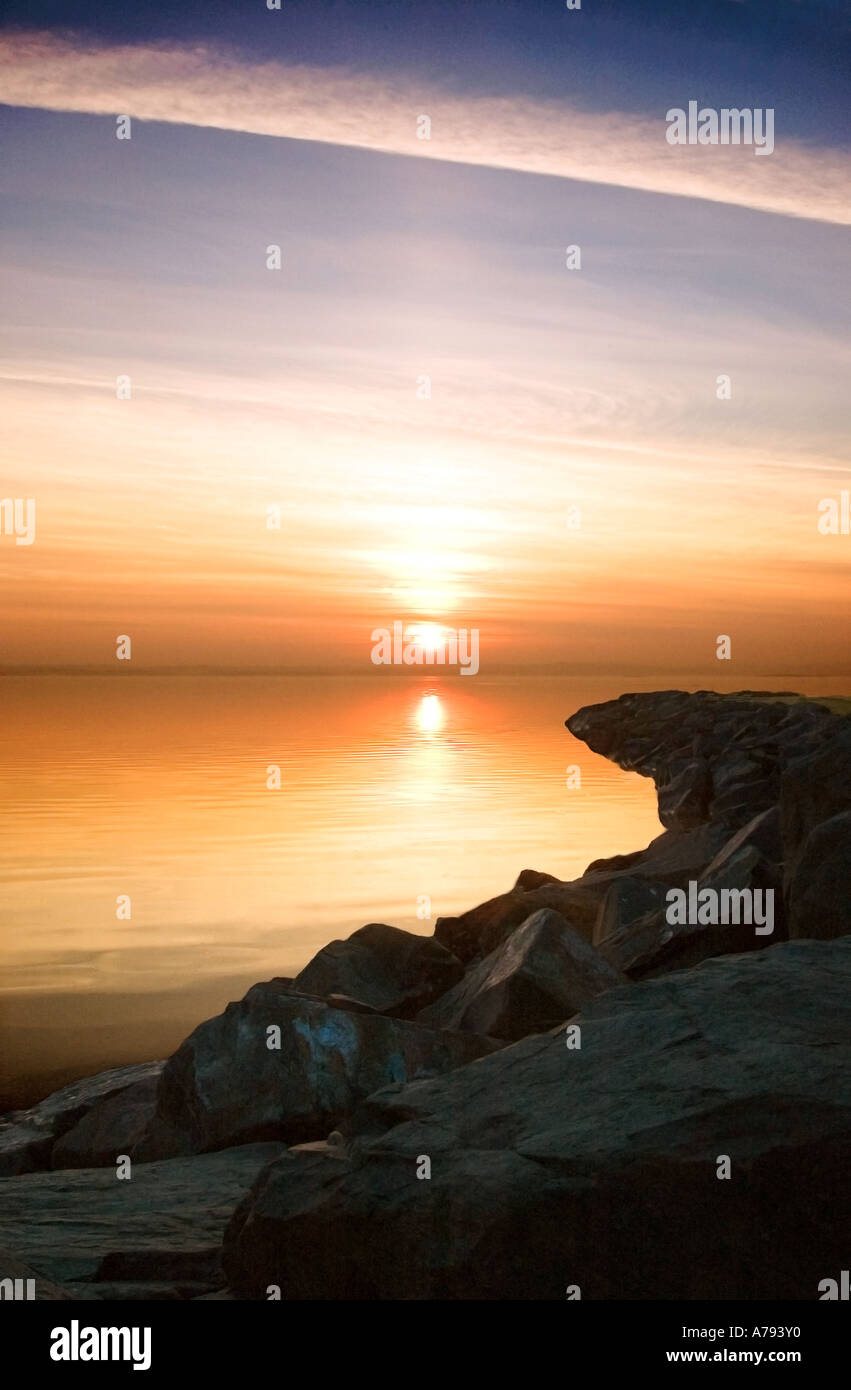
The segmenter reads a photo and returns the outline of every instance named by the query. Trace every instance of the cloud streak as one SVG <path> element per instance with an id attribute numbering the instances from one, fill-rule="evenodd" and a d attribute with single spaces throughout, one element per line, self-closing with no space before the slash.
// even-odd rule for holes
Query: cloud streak
<path id="1" fill-rule="evenodd" d="M 158 121 L 358 148 L 383 153 L 449 161 L 714 201 L 777 214 L 843 224 L 851 223 L 851 160 L 843 153 L 783 139 L 782 112 L 777 113 L 777 149 L 769 158 L 756 159 L 750 146 L 668 146 L 664 110 L 657 119 L 577 110 L 566 103 L 543 102 L 525 97 L 462 96 L 419 84 L 344 71 L 278 63 L 250 64 L 231 54 L 207 47 L 125 45 L 101 48 L 44 34 L 12 34 L 0 39 L 0 100 L 11 106 L 100 115 L 128 115 L 141 121 Z M 430 117 L 431 139 L 417 138 L 417 117 Z M 672 90 L 669 106 L 684 106 L 690 93 Z"/>

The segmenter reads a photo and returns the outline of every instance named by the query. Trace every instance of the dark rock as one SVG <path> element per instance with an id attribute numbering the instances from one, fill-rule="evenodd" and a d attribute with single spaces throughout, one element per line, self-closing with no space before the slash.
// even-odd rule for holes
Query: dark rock
<path id="1" fill-rule="evenodd" d="M 776 803 L 778 791 L 776 779 L 763 778 L 756 780 L 729 784 L 725 790 L 712 800 L 712 815 L 740 821 L 747 819 Z"/>
<path id="2" fill-rule="evenodd" d="M 110 1169 L 69 1170 L 33 1173 L 0 1180 L 0 1243 L 7 1244 L 49 1279 L 65 1284 L 73 1291 L 76 1279 L 89 1286 L 95 1282 L 107 1256 L 118 1249 L 126 1260 L 130 1252 L 194 1252 L 220 1246 L 225 1223 L 262 1168 L 283 1150 L 280 1144 L 255 1144 L 217 1153 L 133 1166 L 132 1179 L 119 1181 Z"/>
<path id="3" fill-rule="evenodd" d="M 204 1289 L 201 1285 L 197 1295 L 190 1291 L 192 1286 L 188 1284 L 183 1292 L 174 1285 L 165 1282 L 152 1280 L 109 1283 L 104 1282 L 90 1283 L 85 1281 L 75 1282 L 73 1286 L 74 1292 L 73 1297 L 87 1299 L 96 1297 L 99 1301 L 118 1302 L 180 1301 L 184 1298 L 204 1296 Z"/>
<path id="4" fill-rule="evenodd" d="M 662 824 L 681 825 L 722 817 L 737 826 L 777 801 L 782 781 L 788 778 L 783 838 L 800 846 L 814 821 L 848 807 L 847 790 L 851 776 L 851 730 L 846 719 L 817 704 L 801 701 L 790 705 L 744 692 L 727 697 L 710 692 L 655 692 L 634 694 L 578 711 L 565 722 L 573 733 L 620 765 L 653 777 L 657 786 Z M 807 769 L 806 765 L 824 757 L 826 747 L 836 763 L 830 776 L 826 765 Z M 841 804 L 825 802 L 824 785 L 831 784 Z M 702 768 L 706 767 L 712 780 L 712 795 L 708 794 Z M 790 776 L 790 765 L 797 760 L 797 771 Z"/>
<path id="5" fill-rule="evenodd" d="M 786 938 L 786 927 L 779 873 L 776 868 L 763 859 L 754 843 L 749 842 L 744 830 L 737 834 L 719 854 L 708 869 L 693 881 L 698 893 L 708 887 L 721 894 L 727 891 L 737 895 L 730 909 L 731 921 L 706 924 L 668 920 L 670 904 L 667 892 L 663 892 L 661 904 L 625 923 L 615 932 L 597 942 L 600 952 L 620 969 L 635 979 L 690 967 L 710 958 L 726 954 L 761 950 Z M 744 899 L 737 899 L 742 890 L 753 892 L 758 889 L 760 893 L 761 916 L 770 900 L 773 931 L 769 934 L 757 933 Z M 761 817 L 754 822 L 759 835 Z M 764 896 L 769 890 L 774 896 L 769 900 Z"/>
<path id="6" fill-rule="evenodd" d="M 229 1004 L 224 1013 L 199 1025 L 168 1062 L 160 1080 L 154 1121 L 134 1156 L 146 1161 L 179 1153 L 208 1151 L 261 1139 L 277 1138 L 291 1144 L 326 1136 L 364 1096 L 387 1084 L 435 1074 L 470 1061 L 499 1045 L 467 1034 L 439 1033 L 411 1022 L 331 1008 L 318 1000 L 254 986 L 242 1002 Z M 280 1048 L 266 1046 L 277 1041 L 274 1029 L 280 1029 Z"/>
<path id="7" fill-rule="evenodd" d="M 790 889 L 790 912 L 789 935 L 798 938 L 830 939 L 851 933 L 851 811 L 844 811 L 814 827 L 809 834 L 797 863 Z"/>
<path id="8" fill-rule="evenodd" d="M 206 1284 L 213 1290 L 223 1286 L 220 1246 L 217 1244 L 196 1249 L 162 1247 L 109 1252 L 102 1260 L 97 1271 L 97 1280 L 106 1282 L 153 1281 L 193 1282 Z"/>
<path id="9" fill-rule="evenodd" d="M 350 1012 L 366 1014 L 379 1015 L 381 1011 L 362 1001 L 340 994 L 334 993 L 328 995 L 325 1000 L 328 1006 Z"/>
<path id="10" fill-rule="evenodd" d="M 216 1246 L 198 1250 L 162 1248 L 111 1252 L 104 1257 L 97 1271 L 95 1282 L 87 1286 L 103 1300 L 175 1300 L 201 1297 L 221 1289 L 225 1282 L 222 1269 L 220 1248 Z"/>
<path id="11" fill-rule="evenodd" d="M 667 828 L 686 830 L 702 824 L 708 817 L 708 805 L 712 792 L 712 778 L 705 758 L 694 758 L 687 761 L 665 785 L 660 788 L 658 796 L 658 812 L 661 823 Z"/>
<path id="12" fill-rule="evenodd" d="M 463 965 L 438 940 L 381 924 L 370 924 L 353 933 L 348 939 L 332 941 L 319 952 L 295 979 L 295 988 L 301 992 L 322 997 L 332 994 L 346 996 L 362 1002 L 382 1013 L 399 1017 L 412 1017 L 456 983 L 463 975 Z"/>
<path id="13" fill-rule="evenodd" d="M 50 1168 L 53 1147 L 57 1139 L 71 1129 L 95 1106 L 111 1096 L 115 1096 L 137 1083 L 157 1077 L 164 1067 L 164 1062 L 160 1061 L 113 1069 L 69 1084 L 28 1110 L 11 1112 L 0 1121 L 0 1177 Z"/>
<path id="14" fill-rule="evenodd" d="M 851 940 L 789 943 L 755 954 L 709 961 L 695 969 L 610 991 L 583 1009 L 580 1050 L 568 1049 L 563 1032 L 530 1038 L 437 1080 L 395 1088 L 367 1102 L 372 1126 L 356 1136 L 343 1162 L 319 1152 L 287 1153 L 266 1168 L 228 1226 L 222 1256 L 230 1286 L 245 1296 L 264 1297 L 267 1284 L 277 1283 L 286 1299 L 405 1300 L 564 1300 L 566 1285 L 579 1284 L 583 1299 L 814 1300 L 825 1271 L 845 1268 L 851 1203 L 846 1176 L 851 1155 Z M 418 1161 L 425 1154 L 431 1159 L 431 1179 L 417 1180 Z M 731 1158 L 731 1181 L 717 1179 L 720 1155 Z"/>
<path id="15" fill-rule="evenodd" d="M 559 881 L 554 875 L 534 870 L 525 869 L 520 872 L 514 886 L 513 891 L 529 891 L 547 884 L 558 883 Z"/>
<path id="16" fill-rule="evenodd" d="M 15 1291 L 15 1281 L 20 1281 L 16 1288 L 21 1291 L 23 1300 L 27 1301 L 27 1287 L 34 1287 L 34 1301 L 61 1301 L 75 1299 L 78 1295 L 62 1285 L 47 1279 L 6 1247 L 1 1247 L 0 1252 L 0 1285 L 4 1290 L 0 1295 L 0 1300 L 13 1299 Z M 8 1285 L 3 1282 L 13 1280 L 12 1293 L 7 1294 Z M 29 1281 L 33 1281 L 33 1285 L 29 1286 Z"/>
<path id="17" fill-rule="evenodd" d="M 705 877 L 710 878 L 723 868 L 727 861 L 744 846 L 751 845 L 758 851 L 760 857 L 774 863 L 780 862 L 782 858 L 782 840 L 780 832 L 780 819 L 777 807 L 773 807 L 759 813 L 729 838 L 706 868 Z"/>
<path id="18" fill-rule="evenodd" d="M 115 1164 L 119 1155 L 133 1153 L 153 1119 L 159 1075 L 158 1071 L 119 1092 L 95 1103 L 77 1124 L 58 1139 L 52 1149 L 50 1166 L 55 1169 L 96 1167 Z"/>
<path id="19" fill-rule="evenodd" d="M 590 940 L 601 900 L 606 888 L 606 883 L 564 882 L 553 879 L 536 887 L 522 890 L 513 889 L 455 918 L 438 918 L 435 928 L 435 937 L 465 963 L 482 958 L 501 944 L 536 910 L 546 908 L 561 913 Z"/>
<path id="20" fill-rule="evenodd" d="M 611 883 L 602 902 L 594 930 L 593 940 L 595 947 L 612 938 L 620 940 L 632 925 L 649 914 L 659 912 L 665 901 L 665 885 L 641 878 L 627 875 Z"/>
<path id="21" fill-rule="evenodd" d="M 623 977 L 559 914 L 545 908 L 534 913 L 486 958 L 471 967 L 462 981 L 418 1017 L 421 1022 L 433 1027 L 475 1032 L 513 1041 L 534 1032 L 544 1031 L 575 1013 L 584 1003 L 605 990 L 623 982 Z"/>
<path id="22" fill-rule="evenodd" d="M 844 811 L 851 809 L 851 720 L 837 718 L 835 731 L 819 751 L 811 755 L 791 759 L 781 777 L 779 798 L 787 885 L 796 873 L 798 860 L 810 834 L 817 825 Z"/>
<path id="23" fill-rule="evenodd" d="M 583 877 L 593 877 L 599 874 L 612 874 L 625 872 L 633 865 L 641 861 L 645 851 L 640 849 L 632 852 L 597 859 L 588 864 Z"/>
<path id="24" fill-rule="evenodd" d="M 703 824 L 688 830 L 666 830 L 645 849 L 631 854 L 594 862 L 580 879 L 564 882 L 553 879 L 537 887 L 519 891 L 515 888 L 454 918 L 438 918 L 434 935 L 460 959 L 468 964 L 490 953 L 511 936 L 533 911 L 546 908 L 561 914 L 588 940 L 592 939 L 604 900 L 611 884 L 626 876 L 659 881 L 673 887 L 682 887 L 700 875 L 731 835 L 732 829 L 727 823 Z"/>

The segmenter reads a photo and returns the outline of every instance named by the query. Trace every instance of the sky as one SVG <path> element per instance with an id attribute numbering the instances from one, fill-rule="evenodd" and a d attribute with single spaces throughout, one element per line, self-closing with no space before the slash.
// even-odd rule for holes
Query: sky
<path id="1" fill-rule="evenodd" d="M 7 0 L 0 42 L 0 269 L 6 313 L 0 338 L 0 392 L 5 438 L 0 499 L 35 499 L 33 544 L 0 534 L 0 665 L 108 665 L 129 633 L 135 669 L 166 665 L 370 670 L 371 632 L 399 620 L 480 631 L 481 670 L 548 665 L 595 671 L 700 670 L 713 666 L 718 634 L 728 635 L 740 671 L 847 672 L 849 536 L 819 531 L 819 503 L 847 491 L 847 301 L 851 174 L 843 84 L 851 46 L 845 6 L 794 0 L 634 4 L 347 3 L 86 4 Z M 750 146 L 670 146 L 665 113 L 694 99 L 702 106 L 773 109 L 776 149 L 762 158 Z M 119 116 L 130 116 L 131 139 L 116 139 Z M 280 247 L 280 268 L 267 268 L 268 247 Z"/>

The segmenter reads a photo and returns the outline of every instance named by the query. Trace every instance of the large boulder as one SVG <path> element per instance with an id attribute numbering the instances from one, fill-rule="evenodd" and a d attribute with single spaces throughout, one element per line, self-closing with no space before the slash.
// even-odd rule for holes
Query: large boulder
<path id="1" fill-rule="evenodd" d="M 364 1105 L 359 1130 L 342 1155 L 323 1146 L 283 1155 L 264 1171 L 229 1223 L 222 1261 L 231 1287 L 259 1299 L 272 1282 L 290 1299 L 407 1300 L 429 1299 L 564 1300 L 566 1287 L 578 1285 L 583 1299 L 716 1300 L 814 1300 L 825 1273 L 846 1267 L 851 1200 L 847 1180 L 851 1149 L 851 939 L 829 942 L 789 942 L 754 955 L 711 960 L 692 970 L 612 990 L 588 1005 L 566 1032 L 532 1037 L 436 1080 L 390 1088 Z"/>
<path id="2" fill-rule="evenodd" d="M 434 937 L 423 936 L 382 924 L 370 924 L 358 930 L 345 940 L 335 940 L 320 950 L 295 979 L 294 988 L 303 993 L 320 996 L 343 995 L 363 1002 L 382 1014 L 410 1018 L 456 984 L 463 974 L 462 963 Z"/>
<path id="3" fill-rule="evenodd" d="M 500 1044 L 480 1037 L 436 1031 L 411 1022 L 329 1006 L 326 1002 L 296 994 L 271 983 L 252 987 L 244 999 L 197 1027 L 167 1063 L 159 1083 L 155 1115 L 146 1137 L 134 1151 L 143 1160 L 218 1149 L 262 1139 L 279 1139 L 292 1144 L 325 1137 L 369 1093 L 390 1083 L 436 1075 L 490 1052 Z"/>
<path id="4" fill-rule="evenodd" d="M 77 1125 L 89 1111 L 111 1097 L 117 1097 L 139 1083 L 156 1081 L 165 1064 L 161 1060 L 132 1066 L 116 1068 L 66 1085 L 30 1109 L 11 1112 L 0 1119 L 0 1176 L 10 1176 L 26 1172 L 50 1168 L 53 1148 L 58 1139 Z"/>
<path id="5" fill-rule="evenodd" d="M 844 811 L 817 825 L 810 832 L 797 862 L 789 893 L 789 933 L 791 937 L 829 939 L 851 933 L 851 811 Z"/>
<path id="6" fill-rule="evenodd" d="M 624 981 L 622 975 L 586 941 L 561 915 L 546 908 L 533 913 L 506 941 L 480 962 L 470 967 L 464 979 L 419 1016 L 419 1021 L 433 1027 L 475 1032 L 513 1041 L 535 1032 L 543 1032 L 569 1017 L 593 997 Z"/>

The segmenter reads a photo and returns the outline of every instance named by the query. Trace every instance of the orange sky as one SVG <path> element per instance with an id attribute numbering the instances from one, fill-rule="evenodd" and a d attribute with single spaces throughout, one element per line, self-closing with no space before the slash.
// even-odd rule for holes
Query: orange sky
<path id="1" fill-rule="evenodd" d="M 848 669 L 847 583 L 851 536 L 819 533 L 818 502 L 851 486 L 843 451 L 842 381 L 848 356 L 839 304 L 846 271 L 845 205 L 817 203 L 819 155 L 796 147 L 766 174 L 697 167 L 680 196 L 669 197 L 643 124 L 601 161 L 574 130 L 567 177 L 551 149 L 555 177 L 526 172 L 536 108 L 514 115 L 511 168 L 495 169 L 488 144 L 469 153 L 476 111 L 454 112 L 458 148 L 400 153 L 400 139 L 375 128 L 353 149 L 332 89 L 320 112 L 296 85 L 292 112 L 302 139 L 257 134 L 257 113 L 236 85 L 227 117 L 211 109 L 203 82 L 186 75 L 196 106 L 175 119 L 173 89 L 158 94 L 162 123 L 136 121 L 133 141 L 117 142 L 111 116 L 107 76 L 92 67 L 75 86 L 60 52 L 40 100 L 63 111 L 14 111 L 15 152 L 3 180 L 13 211 L 3 256 L 9 308 L 0 357 L 0 393 L 8 445 L 0 497 L 36 499 L 36 538 L 31 546 L 0 535 L 2 664 L 103 664 L 113 661 L 117 635 L 131 634 L 135 664 L 368 668 L 372 629 L 422 619 L 481 631 L 482 669 L 550 663 L 612 671 L 702 669 L 713 662 L 717 635 L 730 633 L 739 670 L 840 671 Z M 766 211 L 782 186 L 800 216 Z M 582 244 L 582 270 L 565 269 L 565 244 Z M 282 246 L 282 269 L 266 269 L 267 245 Z M 732 399 L 716 398 L 718 374 L 731 375 Z M 116 378 L 127 374 L 132 399 L 116 399 Z"/>

